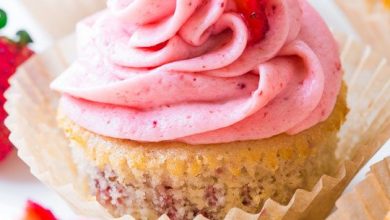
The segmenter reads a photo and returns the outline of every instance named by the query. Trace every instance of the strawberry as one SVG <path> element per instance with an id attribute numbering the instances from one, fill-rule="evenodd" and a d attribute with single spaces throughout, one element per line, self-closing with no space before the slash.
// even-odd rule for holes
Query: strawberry
<path id="1" fill-rule="evenodd" d="M 265 11 L 265 4 L 266 0 L 235 0 L 238 11 L 239 11 L 244 19 L 247 25 L 250 32 L 249 44 L 254 44 L 264 39 L 265 35 L 269 28 L 267 17 Z"/>
<path id="2" fill-rule="evenodd" d="M 28 201 L 25 209 L 25 213 L 23 218 L 21 219 L 24 220 L 55 220 L 57 219 L 50 210 L 44 208 L 38 204 L 31 201 Z"/>
<path id="3" fill-rule="evenodd" d="M 24 31 L 19 31 L 17 34 L 19 38 L 17 42 L 5 37 L 0 36 L 0 106 L 1 104 L 0 111 L 0 162 L 4 159 L 12 149 L 12 145 L 9 140 L 9 136 L 10 132 L 4 125 L 4 121 L 7 115 L 4 109 L 5 99 L 4 94 L 5 90 L 9 87 L 8 79 L 16 71 L 17 67 L 29 58 L 32 54 L 34 53 L 25 46 L 32 41 L 28 34 Z M 2 28 L 6 25 L 7 21 L 7 17 L 5 12 L 0 9 L 0 28 Z"/>

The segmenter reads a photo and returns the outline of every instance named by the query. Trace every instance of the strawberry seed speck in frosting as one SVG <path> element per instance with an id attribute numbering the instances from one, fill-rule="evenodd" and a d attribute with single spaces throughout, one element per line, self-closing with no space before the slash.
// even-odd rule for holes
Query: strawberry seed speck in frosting
<path id="1" fill-rule="evenodd" d="M 60 107 L 67 116 L 82 127 L 101 135 L 144 142 L 178 141 L 194 144 L 206 144 L 261 139 L 284 133 L 295 134 L 307 129 L 327 119 L 334 107 L 342 80 L 342 73 L 337 44 L 323 20 L 305 0 L 247 0 L 219 0 L 108 0 L 108 9 L 80 22 L 77 29 L 78 45 L 78 58 L 69 69 L 52 83 L 52 88 L 63 93 Z"/>

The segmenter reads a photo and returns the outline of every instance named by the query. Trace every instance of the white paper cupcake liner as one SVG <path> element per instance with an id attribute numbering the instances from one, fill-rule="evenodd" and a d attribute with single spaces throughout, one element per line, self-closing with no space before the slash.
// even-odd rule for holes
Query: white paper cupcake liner
<path id="1" fill-rule="evenodd" d="M 345 80 L 348 86 L 348 105 L 350 109 L 347 119 L 340 132 L 340 140 L 337 154 L 344 161 L 335 177 L 323 176 L 311 191 L 297 190 L 289 204 L 285 206 L 271 200 L 267 200 L 262 210 L 259 214 L 250 214 L 238 209 L 231 209 L 225 219 L 321 219 L 326 217 L 333 207 L 334 203 L 357 172 L 390 137 L 390 95 L 390 69 L 385 60 L 375 53 L 368 47 L 362 45 L 345 36 L 335 34 L 342 49 L 342 60 L 345 71 Z M 49 89 L 49 83 L 68 66 L 76 56 L 75 41 L 73 37 L 68 37 L 45 52 L 34 57 L 20 68 L 10 81 L 11 86 L 6 95 L 7 100 L 6 109 L 9 115 L 5 123 L 11 131 L 10 139 L 18 149 L 19 156 L 29 165 L 33 174 L 44 183 L 59 193 L 80 214 L 107 219 L 113 219 L 111 215 L 98 203 L 94 197 L 82 194 L 77 191 L 75 182 L 77 172 L 71 158 L 67 141 L 62 132 L 57 127 L 55 120 L 59 95 Z M 133 219 L 130 215 L 119 219 Z M 168 219 L 165 215 L 160 219 Z M 204 219 L 200 215 L 196 219 Z"/>
<path id="2" fill-rule="evenodd" d="M 337 210 L 328 217 L 327 220 L 340 220 L 338 219 L 349 220 L 361 219 L 372 220 L 385 219 L 386 216 L 390 217 L 390 196 L 390 157 L 386 157 L 383 161 L 379 162 L 372 166 L 370 171 L 364 180 L 357 185 L 352 191 L 344 195 L 336 201 Z"/>

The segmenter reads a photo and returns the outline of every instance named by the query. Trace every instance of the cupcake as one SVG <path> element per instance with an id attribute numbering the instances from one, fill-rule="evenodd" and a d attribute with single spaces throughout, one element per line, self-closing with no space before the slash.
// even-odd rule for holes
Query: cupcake
<path id="1" fill-rule="evenodd" d="M 280 0 L 258 1 L 224 0 L 142 1 L 109 0 L 107 9 L 80 22 L 77 27 L 78 59 L 51 84 L 51 88 L 62 93 L 58 111 L 58 124 L 68 139 L 74 162 L 78 168 L 77 177 L 81 184 L 88 183 L 85 190 L 114 216 L 118 217 L 128 214 L 138 219 L 155 219 L 164 214 L 173 219 L 191 219 L 200 214 L 210 219 L 221 219 L 234 207 L 257 214 L 269 197 L 282 204 L 287 204 L 297 189 L 311 189 L 322 175 L 335 173 L 338 163 L 335 153 L 338 140 L 337 134 L 347 112 L 346 101 L 346 88 L 342 86 L 342 70 L 337 43 L 319 15 L 305 0 Z"/>

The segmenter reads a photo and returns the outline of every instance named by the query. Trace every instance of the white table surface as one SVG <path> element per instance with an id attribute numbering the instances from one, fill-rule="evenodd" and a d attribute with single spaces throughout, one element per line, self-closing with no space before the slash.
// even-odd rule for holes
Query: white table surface
<path id="1" fill-rule="evenodd" d="M 28 167 L 23 162 L 18 159 L 14 151 L 12 155 L 0 164 L 0 220 L 13 219 L 21 212 L 25 204 L 26 200 L 31 199 L 38 202 L 51 209 L 61 219 L 68 220 L 76 220 L 82 218 L 74 214 L 64 201 L 56 194 L 37 180 L 36 178 L 31 175 Z M 0 33 L 12 36 L 18 29 L 23 28 L 29 31 L 35 41 L 33 48 L 38 52 L 43 50 L 49 46 L 52 42 L 49 36 L 43 31 L 39 27 L 30 16 L 27 9 L 20 4 L 20 0 L 2 0 L 0 3 L 0 8 L 5 9 L 9 17 L 9 23 L 7 28 Z M 314 6 L 321 11 L 327 11 L 331 10 L 335 12 L 331 17 L 328 16 L 324 19 L 331 24 L 335 24 L 334 28 L 356 35 L 351 27 L 345 18 L 336 7 L 332 0 L 311 0 Z M 390 155 L 390 142 L 388 142 L 361 171 L 355 178 L 347 189 L 348 192 L 354 185 L 362 180 L 369 169 L 369 165 L 381 160 L 385 157 Z"/>

